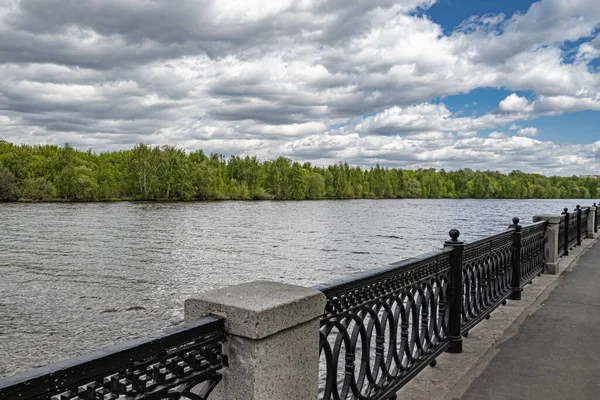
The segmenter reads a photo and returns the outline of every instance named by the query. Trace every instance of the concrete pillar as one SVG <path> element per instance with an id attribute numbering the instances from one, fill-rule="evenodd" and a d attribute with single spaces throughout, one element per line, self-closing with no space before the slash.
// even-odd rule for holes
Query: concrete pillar
<path id="1" fill-rule="evenodd" d="M 587 237 L 588 239 L 592 239 L 594 238 L 594 234 L 596 221 L 596 207 L 590 207 L 588 211 L 587 230 Z"/>
<path id="2" fill-rule="evenodd" d="M 559 256 L 558 257 L 559 239 L 559 232 L 560 216 L 546 215 L 542 215 L 540 216 L 534 216 L 532 221 L 537 222 L 545 220 L 548 221 L 544 251 L 545 273 L 552 274 L 557 274 L 558 270 Z"/>
<path id="3" fill-rule="evenodd" d="M 315 289 L 265 281 L 257 281 L 198 294 L 185 301 L 185 320 L 189 321 L 211 314 L 224 317 L 227 336 L 222 350 L 228 359 L 228 365 L 223 372 L 223 379 L 210 397 L 225 400 L 308 400 L 317 398 L 319 361 L 319 321 L 324 312 L 326 298 L 321 292 Z"/>

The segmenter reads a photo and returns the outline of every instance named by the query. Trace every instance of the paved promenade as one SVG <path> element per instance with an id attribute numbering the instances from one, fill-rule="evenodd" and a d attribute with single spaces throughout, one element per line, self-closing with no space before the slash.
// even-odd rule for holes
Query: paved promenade
<path id="1" fill-rule="evenodd" d="M 500 399 L 504 400 L 517 399 L 600 399 L 600 243 L 598 239 L 581 257 L 576 266 L 571 270 L 565 271 L 555 288 L 541 306 L 525 319 L 513 337 L 498 345 L 498 350 L 484 370 L 468 387 L 461 399 L 466 400 Z"/>

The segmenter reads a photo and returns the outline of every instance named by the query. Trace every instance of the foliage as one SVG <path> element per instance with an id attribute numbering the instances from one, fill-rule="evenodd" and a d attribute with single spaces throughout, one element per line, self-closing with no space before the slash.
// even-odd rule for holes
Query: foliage
<path id="1" fill-rule="evenodd" d="M 202 150 L 189 153 L 171 146 L 154 147 L 140 144 L 129 150 L 98 154 L 76 150 L 69 145 L 19 146 L 0 140 L 0 201 L 26 200 L 31 201 L 63 200 L 70 201 L 148 200 L 171 201 L 238 199 L 295 199 L 422 198 L 600 198 L 600 179 L 588 177 L 551 177 L 514 171 L 508 174 L 492 171 L 474 171 L 467 169 L 449 172 L 431 169 L 406 170 L 376 166 L 364 169 L 343 163 L 322 167 L 299 163 L 283 157 L 262 162 L 255 157 L 230 156 L 229 160 L 218 154 L 206 155 Z"/>

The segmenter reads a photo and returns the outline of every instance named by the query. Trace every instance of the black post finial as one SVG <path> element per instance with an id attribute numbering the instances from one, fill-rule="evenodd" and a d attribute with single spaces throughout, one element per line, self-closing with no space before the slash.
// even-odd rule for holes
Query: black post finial
<path id="1" fill-rule="evenodd" d="M 568 208 L 566 207 L 563 209 L 564 213 L 568 213 Z"/>
<path id="2" fill-rule="evenodd" d="M 576 209 L 580 209 L 580 205 L 578 205 L 577 204 Z"/>
<path id="3" fill-rule="evenodd" d="M 451 229 L 449 232 L 449 236 L 451 237 L 452 241 L 457 241 L 460 235 L 460 234 L 459 230 L 455 229 Z"/>
<path id="4" fill-rule="evenodd" d="M 512 220 L 512 221 L 514 225 L 518 225 L 520 221 L 520 219 L 519 218 L 515 216 Z"/>

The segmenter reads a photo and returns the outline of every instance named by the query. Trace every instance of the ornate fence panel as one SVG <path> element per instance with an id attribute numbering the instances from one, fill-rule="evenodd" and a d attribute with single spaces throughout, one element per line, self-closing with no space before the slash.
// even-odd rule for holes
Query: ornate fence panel
<path id="1" fill-rule="evenodd" d="M 581 213 L 580 228 L 579 233 L 580 231 L 580 237 L 579 239 L 580 241 L 586 238 L 587 238 L 587 232 L 588 234 L 587 227 L 589 212 L 590 208 L 582 208 Z"/>
<path id="2" fill-rule="evenodd" d="M 566 223 L 566 219 L 565 215 L 561 215 L 559 226 L 558 250 L 558 256 L 560 257 L 564 255 L 566 248 L 565 250 L 565 245 Z"/>
<path id="3" fill-rule="evenodd" d="M 320 330 L 321 362 L 319 398 L 324 400 L 353 399 L 387 399 L 448 347 L 449 342 L 447 334 L 449 311 L 448 303 L 450 272 L 450 247 L 396 263 L 382 270 L 319 287 L 328 299 Z"/>
<path id="4" fill-rule="evenodd" d="M 222 318 L 208 317 L 190 324 L 186 324 L 156 335 L 107 348 L 91 354 L 8 378 L 0 382 L 0 399 L 45 400 L 108 400 L 125 399 L 145 400 L 178 399 L 184 396 L 190 399 L 199 400 L 207 399 L 211 392 L 221 380 L 220 371 L 222 367 L 221 342 L 224 337 L 224 324 Z"/>
<path id="5" fill-rule="evenodd" d="M 511 260 L 513 249 L 513 242 L 514 228 L 510 230 L 466 244 L 463 259 L 463 287 L 462 332 L 465 333 L 487 316 L 504 301 L 511 293 L 511 273 L 512 269 Z"/>
<path id="6" fill-rule="evenodd" d="M 521 288 L 532 280 L 534 277 L 542 272 L 544 268 L 544 251 L 546 230 L 548 222 L 546 221 L 542 221 L 535 224 L 523 227 L 522 229 L 521 248 Z"/>
<path id="7" fill-rule="evenodd" d="M 572 249 L 576 244 L 577 242 L 577 212 L 572 212 L 569 216 L 569 224 L 567 233 L 568 235 L 568 250 Z"/>

